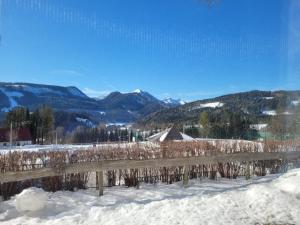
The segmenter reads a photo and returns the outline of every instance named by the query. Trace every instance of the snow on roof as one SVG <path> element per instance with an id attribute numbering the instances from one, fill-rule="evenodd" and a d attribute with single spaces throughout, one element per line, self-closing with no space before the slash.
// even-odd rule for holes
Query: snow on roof
<path id="1" fill-rule="evenodd" d="M 190 136 L 183 133 L 179 133 L 182 135 L 184 141 L 192 141 L 195 139 Z"/>
<path id="2" fill-rule="evenodd" d="M 166 138 L 169 132 L 165 132 L 160 136 L 159 141 L 162 142 L 166 139 Z"/>
<path id="3" fill-rule="evenodd" d="M 169 128 L 165 130 L 148 138 L 149 141 L 156 142 L 173 141 L 179 140 L 184 141 L 190 141 L 194 140 L 193 138 L 187 135 L 177 131 L 175 128 Z"/>
<path id="4" fill-rule="evenodd" d="M 148 138 L 149 141 L 154 141 L 160 139 L 160 137 L 167 131 L 165 130 L 161 132 L 160 132 L 149 137 Z"/>

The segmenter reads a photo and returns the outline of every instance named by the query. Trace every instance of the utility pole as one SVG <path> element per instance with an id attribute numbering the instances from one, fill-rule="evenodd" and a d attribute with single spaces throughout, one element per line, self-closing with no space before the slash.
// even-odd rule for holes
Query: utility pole
<path id="1" fill-rule="evenodd" d="M 131 140 L 131 129 L 128 129 L 128 141 L 130 144 Z"/>
<path id="2" fill-rule="evenodd" d="M 10 147 L 12 151 L 12 121 L 10 124 Z"/>
<path id="3" fill-rule="evenodd" d="M 56 147 L 57 145 L 57 130 L 55 131 L 56 137 Z"/>

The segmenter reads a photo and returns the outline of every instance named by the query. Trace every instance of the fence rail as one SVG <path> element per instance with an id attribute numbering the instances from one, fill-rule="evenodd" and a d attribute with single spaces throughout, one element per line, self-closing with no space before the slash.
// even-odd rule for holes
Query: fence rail
<path id="1" fill-rule="evenodd" d="M 300 151 L 294 151 L 290 152 L 267 152 L 245 153 L 221 154 L 209 156 L 186 157 L 180 158 L 167 158 L 140 160 L 104 160 L 96 162 L 86 162 L 69 164 L 54 168 L 41 168 L 32 170 L 0 173 L 0 183 L 4 183 L 34 179 L 46 177 L 59 176 L 66 174 L 79 173 L 110 170 L 127 169 L 159 168 L 164 167 L 182 166 L 199 165 L 203 165 L 219 163 L 238 162 L 265 161 L 263 160 L 291 160 L 300 159 Z"/>

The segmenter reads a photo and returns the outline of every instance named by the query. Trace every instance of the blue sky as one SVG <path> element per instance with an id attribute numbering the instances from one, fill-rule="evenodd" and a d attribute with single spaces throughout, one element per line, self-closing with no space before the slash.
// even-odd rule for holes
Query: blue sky
<path id="1" fill-rule="evenodd" d="M 266 90 L 289 89 L 300 89 L 300 18 L 299 14 L 300 6 L 299 0 L 217 0 L 216 4 L 209 7 L 200 0 L 88 0 L 0 0 L 0 31 L 1 35 L 0 54 L 0 81 L 11 82 L 29 82 L 68 86 L 76 86 L 91 96 L 103 95 L 113 91 L 129 92 L 137 88 L 147 91 L 159 98 L 170 97 L 192 100 L 206 98 L 228 93 L 257 89 Z"/>

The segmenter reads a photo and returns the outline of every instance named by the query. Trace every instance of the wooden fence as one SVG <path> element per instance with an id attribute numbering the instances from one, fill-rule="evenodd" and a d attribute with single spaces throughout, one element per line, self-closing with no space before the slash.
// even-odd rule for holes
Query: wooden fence
<path id="1" fill-rule="evenodd" d="M 66 174 L 90 172 L 97 172 L 97 181 L 99 185 L 100 195 L 103 195 L 103 171 L 125 169 L 133 169 L 156 168 L 180 166 L 184 166 L 186 168 L 193 165 L 203 165 L 233 162 L 251 162 L 256 161 L 279 160 L 285 160 L 287 161 L 300 159 L 300 151 L 292 151 L 290 152 L 266 152 L 244 153 L 222 154 L 207 156 L 172 158 L 149 159 L 145 160 L 103 160 L 96 162 L 85 162 L 69 164 L 59 166 L 50 168 L 41 168 L 32 170 L 0 173 L 0 183 L 4 184 L 5 183 L 35 179 L 46 177 L 59 176 Z M 185 174 L 188 172 L 185 168 Z"/>

